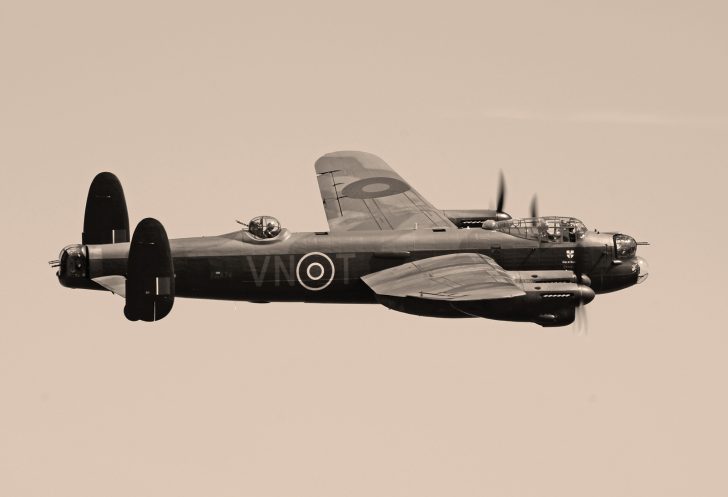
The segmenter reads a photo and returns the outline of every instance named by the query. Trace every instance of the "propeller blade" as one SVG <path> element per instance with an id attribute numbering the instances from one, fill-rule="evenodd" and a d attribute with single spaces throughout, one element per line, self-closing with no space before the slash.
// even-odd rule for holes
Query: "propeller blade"
<path id="1" fill-rule="evenodd" d="M 533 218 L 537 218 L 538 216 L 537 196 L 538 195 L 534 194 L 532 199 L 530 209 L 532 219 Z"/>
<path id="2" fill-rule="evenodd" d="M 505 185 L 505 181 L 504 176 L 501 170 L 499 178 L 498 193 L 497 208 L 497 212 L 503 212 L 505 197 L 506 190 Z"/>
<path id="3" fill-rule="evenodd" d="M 588 323 L 586 305 L 594 299 L 595 295 L 594 291 L 591 288 L 591 280 L 588 275 L 584 274 L 577 270 L 575 274 L 577 278 L 577 284 L 580 285 L 579 292 L 579 300 L 575 308 L 574 331 L 578 334 L 586 335 L 588 331 Z"/>
<path id="4" fill-rule="evenodd" d="M 575 333 L 581 335 L 588 335 L 588 321 L 586 308 L 584 304 L 580 304 L 575 308 L 576 316 L 575 314 L 574 329 Z"/>

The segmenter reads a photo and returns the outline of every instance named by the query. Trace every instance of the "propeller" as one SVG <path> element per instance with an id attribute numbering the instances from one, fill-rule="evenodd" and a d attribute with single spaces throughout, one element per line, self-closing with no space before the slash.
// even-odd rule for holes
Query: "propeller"
<path id="1" fill-rule="evenodd" d="M 505 212 L 503 211 L 506 191 L 504 175 L 501 169 L 499 176 L 498 192 L 497 203 L 497 212 L 500 213 Z"/>
<path id="2" fill-rule="evenodd" d="M 499 173 L 498 187 L 497 194 L 497 203 L 495 211 L 495 221 L 501 221 L 511 219 L 510 215 L 504 211 L 505 204 L 506 188 L 505 179 L 502 169 Z M 492 210 L 492 202 L 491 205 L 491 212 Z"/>
<path id="3" fill-rule="evenodd" d="M 588 331 L 588 323 L 587 312 L 585 306 L 592 301 L 595 295 L 591 287 L 591 281 L 588 275 L 584 274 L 582 265 L 583 251 L 578 242 L 574 250 L 575 262 L 575 268 L 576 282 L 579 287 L 579 299 L 575 309 L 574 329 L 576 333 L 586 335 Z M 505 184 L 503 174 L 501 171 L 499 186 L 498 212 L 502 211 L 505 193 Z M 530 207 L 530 218 L 539 218 L 538 207 L 538 201 L 537 194 L 534 194 L 531 200 Z"/>
<path id="4" fill-rule="evenodd" d="M 511 217 L 504 211 L 506 191 L 505 177 L 502 169 L 499 174 L 499 178 L 497 196 L 497 202 L 496 213 L 498 217 L 509 218 Z M 535 193 L 531 202 L 530 209 L 531 217 L 534 218 L 538 217 L 538 211 L 537 196 Z"/>
<path id="5" fill-rule="evenodd" d="M 584 303 L 580 302 L 575 308 L 575 319 L 573 325 L 575 333 L 579 335 L 588 335 L 588 316 L 586 308 Z"/>
<path id="6" fill-rule="evenodd" d="M 591 288 L 591 281 L 589 277 L 577 271 L 577 282 L 581 287 L 579 302 L 575 308 L 575 314 L 574 329 L 577 334 L 587 335 L 588 331 L 588 318 L 586 305 L 594 299 L 595 295 L 594 291 Z"/>

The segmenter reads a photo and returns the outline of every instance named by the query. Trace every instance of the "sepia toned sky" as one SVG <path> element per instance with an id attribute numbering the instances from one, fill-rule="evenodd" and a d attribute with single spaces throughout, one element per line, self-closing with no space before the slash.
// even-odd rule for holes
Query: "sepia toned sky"
<path id="1" fill-rule="evenodd" d="M 3 224 L 0 341 L 0 494 L 14 497 L 83 496 L 553 496 L 727 496 L 728 370 L 725 316 L 725 205 L 728 156 L 728 7 L 722 1 L 326 2 L 164 1 L 70 2 L 5 2 L 0 5 L 0 193 Z M 65 245 L 80 242 L 87 186 L 98 171 L 114 171 L 124 184 L 132 225 L 148 215 L 161 220 L 171 237 L 221 234 L 238 228 L 234 221 L 270 213 L 295 232 L 327 229 L 312 165 L 321 154 L 341 149 L 377 153 L 437 207 L 486 208 L 495 201 L 498 170 L 504 170 L 508 184 L 506 211 L 524 217 L 535 191 L 543 214 L 574 215 L 598 230 L 620 230 L 652 245 L 638 248 L 652 269 L 645 285 L 596 298 L 588 308 L 588 335 L 530 324 L 419 318 L 373 306 L 245 303 L 178 300 L 170 316 L 152 325 L 125 321 L 122 300 L 111 294 L 61 288 L 48 264 Z"/>

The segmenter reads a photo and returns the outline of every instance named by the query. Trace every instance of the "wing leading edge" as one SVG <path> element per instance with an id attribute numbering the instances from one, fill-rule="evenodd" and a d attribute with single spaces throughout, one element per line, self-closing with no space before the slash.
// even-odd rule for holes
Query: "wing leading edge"
<path id="1" fill-rule="evenodd" d="M 319 187 L 329 225 L 331 231 L 402 230 L 418 227 L 427 228 L 443 227 L 448 228 L 457 228 L 454 224 L 407 183 L 388 165 L 380 158 L 372 154 L 354 151 L 342 151 L 324 155 L 316 161 L 315 168 L 318 178 Z"/>

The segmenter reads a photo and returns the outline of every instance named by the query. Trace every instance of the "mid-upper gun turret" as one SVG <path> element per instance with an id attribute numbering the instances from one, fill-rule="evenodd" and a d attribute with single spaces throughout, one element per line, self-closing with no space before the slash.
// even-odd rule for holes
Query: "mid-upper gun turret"
<path id="1" fill-rule="evenodd" d="M 244 227 L 242 231 L 243 235 L 243 242 L 252 243 L 269 243 L 287 239 L 290 235 L 289 231 L 281 226 L 279 220 L 272 216 L 265 215 L 255 217 L 247 223 L 236 221 Z"/>
<path id="2" fill-rule="evenodd" d="M 258 216 L 249 221 L 248 225 L 248 232 L 255 237 L 262 239 L 271 239 L 277 237 L 281 232 L 281 224 L 275 217 L 269 216 Z"/>

